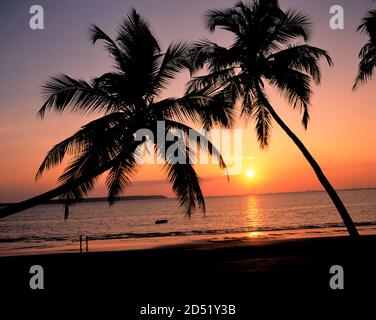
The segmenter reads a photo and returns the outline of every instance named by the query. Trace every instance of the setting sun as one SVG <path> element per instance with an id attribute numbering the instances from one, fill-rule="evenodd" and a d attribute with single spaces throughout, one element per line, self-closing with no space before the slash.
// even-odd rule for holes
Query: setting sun
<path id="1" fill-rule="evenodd" d="M 248 173 L 246 173 L 248 178 L 253 178 L 255 175 L 255 173 L 253 169 L 248 169 L 247 172 Z"/>

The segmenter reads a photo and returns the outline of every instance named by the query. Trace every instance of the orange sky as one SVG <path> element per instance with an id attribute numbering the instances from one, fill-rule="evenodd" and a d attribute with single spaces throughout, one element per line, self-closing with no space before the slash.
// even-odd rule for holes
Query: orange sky
<path id="1" fill-rule="evenodd" d="M 207 34 L 202 25 L 201 14 L 205 9 L 216 7 L 215 2 L 223 5 L 227 2 L 206 0 L 173 7 L 174 13 L 165 21 L 163 8 L 154 8 L 148 1 L 130 2 L 114 1 L 112 6 L 105 6 L 105 2 L 99 1 L 106 10 L 72 11 L 74 3 L 69 1 L 65 5 L 65 21 L 71 21 L 70 27 L 66 27 L 61 16 L 56 16 L 61 8 L 48 6 L 50 16 L 43 31 L 30 31 L 22 19 L 27 18 L 27 4 L 0 9 L 7 18 L 0 21 L 0 27 L 5 36 L 0 41 L 2 58 L 0 69 L 0 201 L 15 201 L 45 191 L 55 186 L 60 167 L 47 174 L 38 182 L 34 182 L 34 175 L 45 154 L 51 146 L 74 132 L 89 119 L 67 114 L 60 116 L 50 113 L 43 122 L 37 119 L 36 112 L 41 105 L 40 86 L 49 75 L 61 72 L 74 76 L 89 79 L 109 70 L 111 63 L 99 44 L 93 48 L 87 39 L 87 26 L 94 21 L 111 34 L 121 19 L 119 13 L 125 13 L 133 4 L 147 17 L 163 46 L 170 40 L 187 39 L 192 41 L 205 35 L 217 41 L 228 41 L 228 35 L 219 33 L 212 36 Z M 355 92 L 351 90 L 357 67 L 357 54 L 365 39 L 354 32 L 359 19 L 372 5 L 367 0 L 353 8 L 350 1 L 342 1 L 345 8 L 345 30 L 333 31 L 328 28 L 330 1 L 317 4 L 306 1 L 280 1 L 284 7 L 294 6 L 307 11 L 315 23 L 312 43 L 329 51 L 336 65 L 332 68 L 324 67 L 321 87 L 315 87 L 312 101 L 311 122 L 306 132 L 300 125 L 300 115 L 295 112 L 274 92 L 268 93 L 275 108 L 290 127 L 303 141 L 322 167 L 335 188 L 376 187 L 376 115 L 375 100 L 376 78 Z M 197 165 L 205 195 L 218 195 L 308 190 L 321 188 L 310 167 L 298 150 L 285 134 L 274 124 L 270 146 L 267 151 L 260 151 L 254 134 L 253 123 L 239 120 L 238 127 L 243 129 L 243 174 L 230 177 L 230 184 L 214 165 Z M 142 167 L 126 194 L 162 194 L 173 196 L 157 164 Z M 182 75 L 164 95 L 179 96 L 183 91 L 187 75 Z M 104 184 L 99 184 L 93 195 L 105 195 Z M 256 175 L 251 179 L 247 178 L 246 171 L 252 167 Z"/>

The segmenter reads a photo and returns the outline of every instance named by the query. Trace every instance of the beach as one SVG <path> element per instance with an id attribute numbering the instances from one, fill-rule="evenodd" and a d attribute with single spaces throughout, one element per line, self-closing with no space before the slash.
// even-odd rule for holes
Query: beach
<path id="1" fill-rule="evenodd" d="M 122 308 L 129 314 L 134 314 L 135 319 L 141 305 L 149 303 L 165 304 L 208 303 L 232 303 L 242 308 L 243 316 L 258 309 L 257 304 L 250 306 L 250 301 L 276 298 L 280 301 L 305 297 L 316 297 L 308 303 L 328 302 L 353 295 L 369 297 L 367 288 L 374 288 L 376 284 L 374 273 L 376 266 L 376 235 L 370 235 L 354 239 L 344 236 L 301 239 L 269 240 L 239 240 L 205 241 L 182 245 L 168 246 L 144 250 L 139 250 L 54 254 L 0 257 L 1 274 L 7 274 L 2 285 L 4 292 L 21 296 L 32 296 L 36 294 L 29 287 L 29 280 L 31 276 L 28 271 L 31 265 L 43 265 L 45 276 L 45 289 L 37 293 L 49 299 L 67 294 L 74 297 L 82 295 L 93 299 L 101 298 L 108 299 L 123 300 Z M 330 276 L 329 270 L 332 265 L 341 265 L 344 269 L 344 290 L 332 290 L 329 285 Z"/>
<path id="2" fill-rule="evenodd" d="M 186 217 L 179 207 L 176 199 L 155 199 L 117 202 L 111 209 L 106 202 L 86 202 L 73 206 L 68 220 L 63 219 L 63 206 L 59 204 L 48 204 L 35 207 L 15 215 L 0 220 L 0 256 L 35 254 L 68 253 L 79 252 L 79 237 L 89 238 L 89 251 L 113 251 L 147 249 L 177 244 L 182 245 L 205 241 L 244 240 L 277 240 L 302 238 L 344 236 L 348 234 L 344 225 L 325 192 L 306 192 L 264 195 L 254 195 L 223 197 L 207 197 L 207 212 L 205 216 L 197 212 L 190 217 Z M 361 235 L 376 234 L 376 219 L 373 213 L 376 207 L 376 190 L 350 190 L 340 192 L 354 219 Z M 158 219 L 168 220 L 166 224 L 155 224 Z M 85 242 L 82 248 L 85 252 Z"/>
<path id="3" fill-rule="evenodd" d="M 29 303 L 33 309 L 44 310 L 46 305 L 52 305 L 58 310 L 67 312 L 70 318 L 73 311 L 86 317 L 104 309 L 104 319 L 113 319 L 108 314 L 123 315 L 123 319 L 207 319 L 208 315 L 177 313 L 189 307 L 191 312 L 215 312 L 215 307 L 224 305 L 228 310 L 233 305 L 237 310 L 235 315 L 211 315 L 210 319 L 254 319 L 256 314 L 287 314 L 289 318 L 301 306 L 320 316 L 329 308 L 336 316 L 338 306 L 347 305 L 346 300 L 354 308 L 354 299 L 360 299 L 364 305 L 375 296 L 368 293 L 376 284 L 374 273 L 376 269 L 376 222 L 373 214 L 375 205 L 375 190 L 340 191 L 355 218 L 361 238 L 351 239 L 323 192 L 208 198 L 208 211 L 206 216 L 196 214 L 187 219 L 179 210 L 175 199 L 158 199 L 121 202 L 110 209 L 105 202 L 83 203 L 73 207 L 70 218 L 63 221 L 61 204 L 49 204 L 33 208 L 0 221 L 0 271 L 3 276 L 1 287 L 6 296 L 5 301 Z M 32 266 L 43 267 L 44 290 L 31 290 L 29 283 L 33 275 L 29 272 Z M 340 266 L 344 273 L 344 289 L 332 290 L 329 283 L 334 274 L 329 273 L 332 266 Z M 166 313 L 158 316 L 151 313 L 159 308 Z M 156 224 L 157 219 L 167 219 L 167 224 Z M 167 316 L 168 306 L 176 311 Z M 82 240 L 80 253 L 80 235 Z"/>

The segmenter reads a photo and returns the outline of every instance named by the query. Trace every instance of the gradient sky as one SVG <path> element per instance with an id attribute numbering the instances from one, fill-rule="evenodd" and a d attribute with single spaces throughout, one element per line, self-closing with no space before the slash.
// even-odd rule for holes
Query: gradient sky
<path id="1" fill-rule="evenodd" d="M 49 76 L 62 72 L 75 77 L 89 79 L 109 71 L 111 67 L 111 61 L 99 43 L 94 47 L 90 44 L 87 34 L 89 24 L 95 23 L 110 35 L 114 35 L 116 28 L 132 6 L 138 9 L 148 20 L 164 48 L 173 40 L 194 40 L 204 37 L 225 43 L 230 37 L 222 31 L 210 35 L 203 27 L 203 14 L 207 9 L 227 7 L 234 2 L 222 0 L 161 1 L 139 0 L 135 1 L 123 0 L 7 1 L 1 0 L 0 5 L 0 54 L 0 201 L 15 201 L 37 194 L 55 186 L 61 167 L 46 174 L 42 180 L 35 182 L 34 175 L 45 154 L 51 146 L 70 135 L 90 119 L 68 114 L 59 116 L 50 112 L 42 122 L 35 115 L 41 104 L 40 87 Z M 355 32 L 357 25 L 368 9 L 375 7 L 375 2 L 368 0 L 347 1 L 305 0 L 280 0 L 283 8 L 295 7 L 304 10 L 314 22 L 314 32 L 311 43 L 329 51 L 335 64 L 332 68 L 324 67 L 321 87 L 314 87 L 315 93 L 312 100 L 311 122 L 307 132 L 300 126 L 300 116 L 291 109 L 277 93 L 269 93 L 274 106 L 289 126 L 296 132 L 316 158 L 336 188 L 369 187 L 376 186 L 376 115 L 375 100 L 376 78 L 355 92 L 350 91 L 357 68 L 357 54 L 366 39 Z M 243 154 L 244 174 L 231 177 L 230 182 L 213 166 L 199 166 L 198 170 L 203 179 L 203 188 L 205 195 L 217 195 L 309 190 L 321 188 L 310 167 L 292 142 L 278 127 L 274 125 L 270 147 L 267 151 L 260 151 L 255 136 L 252 122 L 238 121 L 238 127 L 244 128 Z M 168 184 L 162 181 L 163 175 L 157 164 L 141 168 L 133 186 L 128 189 L 127 194 L 159 194 L 172 195 Z M 343 5 L 345 12 L 345 29 L 333 31 L 329 27 L 329 8 L 334 4 Z M 29 28 L 29 7 L 34 4 L 42 5 L 45 13 L 45 29 L 34 31 Z M 182 94 L 188 76 L 183 73 L 164 95 L 177 96 Z M 101 182 L 92 195 L 105 195 L 105 189 Z M 252 167 L 255 173 L 254 179 L 247 179 L 245 171 Z"/>

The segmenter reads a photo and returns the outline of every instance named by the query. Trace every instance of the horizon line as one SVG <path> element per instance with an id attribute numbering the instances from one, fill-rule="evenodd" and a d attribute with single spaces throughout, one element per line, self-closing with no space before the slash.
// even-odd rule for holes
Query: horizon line
<path id="1" fill-rule="evenodd" d="M 315 189 L 313 190 L 286 191 L 269 192 L 263 193 L 250 193 L 240 194 L 218 195 L 212 195 L 204 196 L 204 198 L 234 197 L 251 196 L 273 195 L 284 194 L 303 193 L 326 192 L 325 189 Z M 127 195 L 119 196 L 117 201 L 129 200 L 127 201 L 140 200 L 155 200 L 157 197 L 159 200 L 168 199 L 178 199 L 175 197 L 170 197 L 166 195 L 162 194 L 149 194 L 151 195 L 143 194 L 136 194 L 134 195 Z M 347 188 L 336 189 L 336 191 L 353 191 L 372 190 L 376 190 L 376 185 L 371 187 L 367 187 Z M 98 196 L 96 197 L 91 197 L 83 198 L 81 202 L 85 202 L 85 200 L 97 200 L 100 202 L 106 202 L 107 198 L 106 196 Z M 14 204 L 18 202 L 0 202 L 0 206 L 6 206 Z M 60 201 L 64 201 L 57 199 L 52 199 L 53 203 L 43 203 L 46 204 L 60 204 Z M 134 197 L 136 198 L 138 197 L 147 199 L 129 199 Z M 75 203 L 79 204 L 80 202 Z"/>

